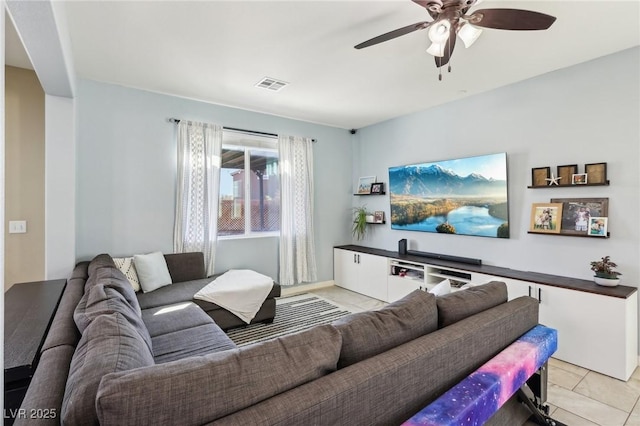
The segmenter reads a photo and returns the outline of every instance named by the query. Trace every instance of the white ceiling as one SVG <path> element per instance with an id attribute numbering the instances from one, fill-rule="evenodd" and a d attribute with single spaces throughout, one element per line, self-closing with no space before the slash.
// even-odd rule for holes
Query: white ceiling
<path id="1" fill-rule="evenodd" d="M 373 0 L 329 1 L 75 1 L 64 4 L 76 74 L 81 77 L 345 128 L 358 128 L 506 85 L 632 47 L 640 45 L 640 4 L 638 0 L 616 1 L 524 1 L 486 0 L 476 8 L 509 7 L 533 10 L 556 16 L 557 20 L 549 30 L 526 32 L 487 30 L 469 50 L 459 42 L 452 57 L 453 72 L 444 74 L 440 83 L 433 57 L 424 52 L 428 45 L 426 31 L 419 31 L 366 49 L 356 50 L 353 46 L 380 34 L 417 22 L 430 19 L 424 9 L 408 0 L 378 1 Z M 253 85 L 266 75 L 291 83 L 280 92 L 258 89 Z M 7 63 L 11 64 L 11 50 L 7 48 Z"/>

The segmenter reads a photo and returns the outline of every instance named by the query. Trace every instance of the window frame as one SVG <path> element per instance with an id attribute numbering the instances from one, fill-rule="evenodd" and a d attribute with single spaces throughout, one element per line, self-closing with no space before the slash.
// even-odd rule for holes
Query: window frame
<path id="1" fill-rule="evenodd" d="M 277 138 L 268 136 L 256 135 L 243 132 L 238 132 L 231 130 L 223 130 L 223 134 L 222 149 L 242 150 L 244 155 L 244 171 L 245 175 L 243 188 L 244 194 L 244 213 L 245 217 L 244 224 L 244 233 L 240 234 L 220 235 L 218 230 L 217 240 L 233 240 L 257 238 L 261 238 L 280 237 L 281 231 L 273 231 L 257 232 L 252 230 L 251 223 L 251 170 L 250 165 L 252 151 L 272 152 L 278 154 Z M 256 146 L 232 141 L 239 133 L 245 135 L 245 139 L 256 140 Z M 273 146 L 263 146 L 270 143 Z M 221 213 L 219 209 L 218 215 Z"/>

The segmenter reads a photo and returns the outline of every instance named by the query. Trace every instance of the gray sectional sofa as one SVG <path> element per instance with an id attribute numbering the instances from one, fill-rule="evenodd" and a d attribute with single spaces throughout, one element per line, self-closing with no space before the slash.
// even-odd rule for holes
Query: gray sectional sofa
<path id="1" fill-rule="evenodd" d="M 537 324 L 539 307 L 535 299 L 524 297 L 507 302 L 506 284 L 495 282 L 439 297 L 418 290 L 380 310 L 350 315 L 329 325 L 319 326 L 298 333 L 237 349 L 205 310 L 189 301 L 136 296 L 119 270 L 110 264 L 108 256 L 99 256 L 89 264 L 79 264 L 68 284 L 45 345 L 40 362 L 22 406 L 28 414 L 33 409 L 56 409 L 57 419 L 17 419 L 16 424 L 194 425 L 209 424 L 234 425 L 393 425 L 402 423 Z M 513 398 L 490 421 L 491 425 L 521 425 L 530 413 Z"/>

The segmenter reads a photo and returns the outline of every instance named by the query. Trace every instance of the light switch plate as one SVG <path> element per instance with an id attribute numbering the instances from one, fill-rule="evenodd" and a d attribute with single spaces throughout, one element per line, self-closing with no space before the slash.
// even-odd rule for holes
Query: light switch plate
<path id="1" fill-rule="evenodd" d="M 10 234 L 15 233 L 26 233 L 27 231 L 27 221 L 23 220 L 21 221 L 9 221 L 9 232 Z"/>

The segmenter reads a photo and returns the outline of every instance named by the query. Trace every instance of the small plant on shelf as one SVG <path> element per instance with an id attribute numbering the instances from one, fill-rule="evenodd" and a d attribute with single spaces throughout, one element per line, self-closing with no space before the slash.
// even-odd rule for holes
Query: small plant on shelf
<path id="1" fill-rule="evenodd" d="M 594 280 L 596 284 L 612 286 L 616 285 L 619 281 L 619 276 L 623 274 L 614 270 L 618 265 L 610 260 L 610 256 L 605 256 L 600 259 L 602 260 L 594 261 L 590 262 L 591 270 L 595 272 Z"/>
<path id="2" fill-rule="evenodd" d="M 613 279 L 617 278 L 621 273 L 614 270 L 617 266 L 617 264 L 611 261 L 610 256 L 606 256 L 597 261 L 591 261 L 591 270 L 594 271 L 596 276 L 604 278 L 608 278 Z"/>
<path id="3" fill-rule="evenodd" d="M 353 236 L 359 240 L 363 239 L 366 233 L 367 225 L 367 217 L 369 214 L 364 206 L 360 207 L 353 208 L 354 218 L 354 223 L 352 231 Z"/>

